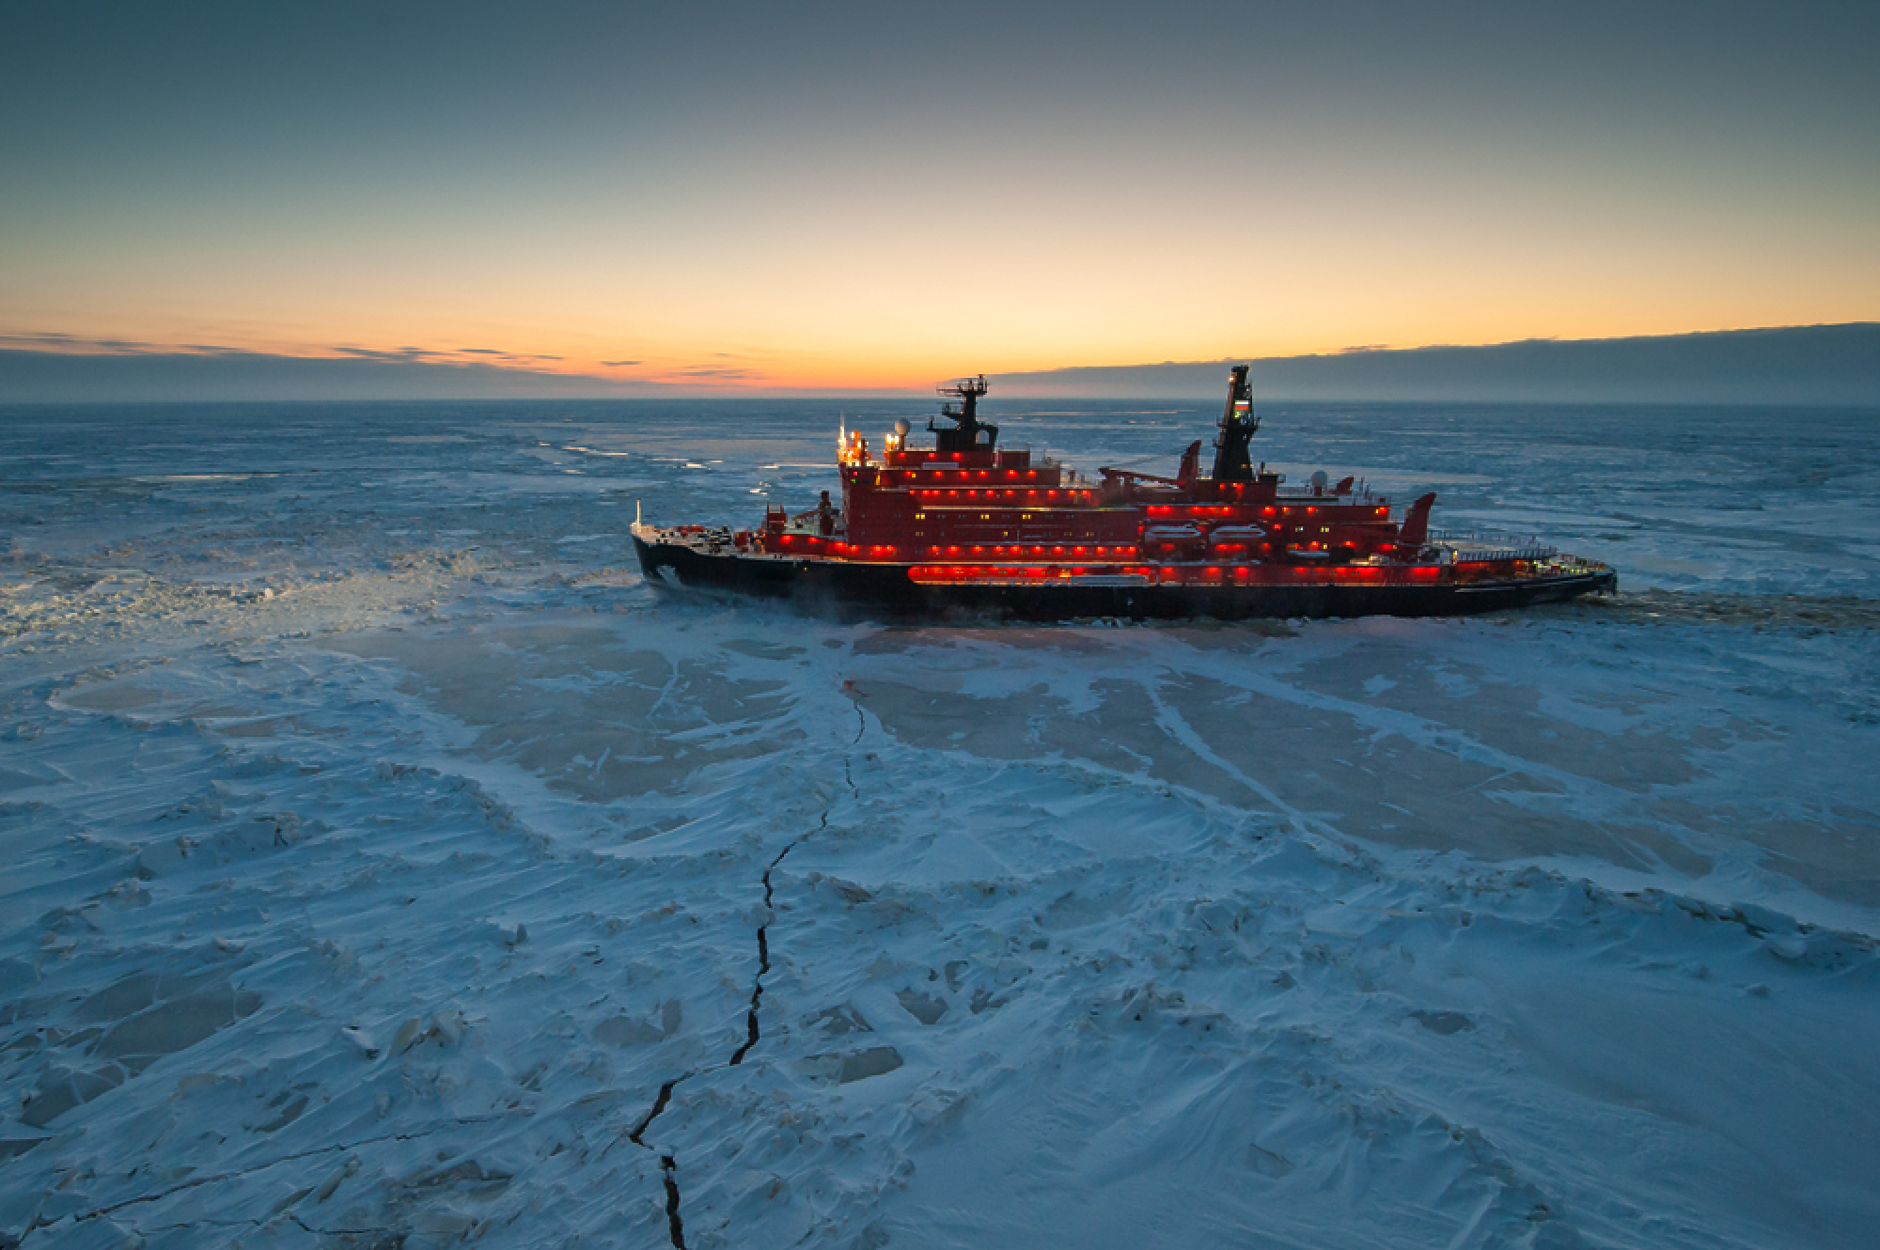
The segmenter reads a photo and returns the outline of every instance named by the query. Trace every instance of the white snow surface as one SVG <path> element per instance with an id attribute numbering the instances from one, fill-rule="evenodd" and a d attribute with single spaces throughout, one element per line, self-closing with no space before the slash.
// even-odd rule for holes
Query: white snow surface
<path id="1" fill-rule="evenodd" d="M 667 594 L 641 583 L 624 529 L 638 498 L 652 520 L 749 522 L 764 494 L 804 507 L 832 480 L 822 406 L 522 404 L 49 409 L 0 411 L 0 1133 L 0 1246 L 485 1246 L 1860 1247 L 1879 1228 L 1880 810 L 1875 414 L 1305 407 L 1267 414 L 1266 455 L 1409 492 L 1425 479 L 1458 496 L 1438 523 L 1529 530 L 1620 567 L 1619 599 L 1480 619 L 1155 626 L 882 625 Z M 1107 407 L 997 411 L 1006 433 L 1095 468 L 1204 436 L 1211 413 Z M 918 411 L 882 404 L 851 427 Z"/>

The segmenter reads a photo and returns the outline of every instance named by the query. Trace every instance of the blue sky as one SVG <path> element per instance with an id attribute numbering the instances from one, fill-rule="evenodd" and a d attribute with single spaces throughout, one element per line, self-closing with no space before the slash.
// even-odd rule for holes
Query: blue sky
<path id="1" fill-rule="evenodd" d="M 1864 3 L 1461 4 L 871 5 L 15 5 L 0 23 L 0 334 L 63 347 L 326 356 L 376 351 L 606 378 L 625 386 L 899 387 L 944 374 L 1558 337 L 1581 338 L 1880 319 L 1879 5 Z"/>

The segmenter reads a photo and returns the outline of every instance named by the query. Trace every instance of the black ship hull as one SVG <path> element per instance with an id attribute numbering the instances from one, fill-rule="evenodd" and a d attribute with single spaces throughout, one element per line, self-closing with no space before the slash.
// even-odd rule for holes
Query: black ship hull
<path id="1" fill-rule="evenodd" d="M 1331 582 L 1210 586 L 1188 584 L 1108 585 L 1046 583 L 1033 585 L 921 584 L 911 579 L 907 565 L 859 563 L 701 550 L 692 545 L 645 540 L 636 533 L 634 541 L 644 575 L 652 584 L 691 590 L 724 591 L 782 601 L 818 614 L 926 619 L 982 617 L 1044 621 L 1091 617 L 1138 619 L 1215 619 L 1454 616 L 1517 608 L 1616 590 L 1616 575 L 1609 569 L 1453 584 L 1338 584 Z"/>

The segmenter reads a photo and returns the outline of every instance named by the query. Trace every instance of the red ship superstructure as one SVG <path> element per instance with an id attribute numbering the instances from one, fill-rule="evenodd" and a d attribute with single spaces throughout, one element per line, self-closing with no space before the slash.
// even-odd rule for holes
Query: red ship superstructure
<path id="1" fill-rule="evenodd" d="M 933 444 L 916 446 L 902 420 L 876 454 L 858 432 L 840 436 L 841 499 L 794 515 L 773 505 L 758 531 L 633 527 L 640 558 L 649 578 L 917 612 L 961 608 L 1033 618 L 1118 615 L 1134 617 L 1423 615 L 1488 610 L 1614 588 L 1616 577 L 1607 566 L 1564 556 L 1529 539 L 1430 533 L 1427 520 L 1436 495 L 1424 494 L 1393 521 L 1390 501 L 1349 477 L 1333 484 L 1323 472 L 1298 488 L 1252 462 L 1248 449 L 1258 426 L 1244 365 L 1233 369 L 1210 472 L 1201 472 L 1201 441 L 1187 447 L 1172 478 L 1104 468 L 1094 480 L 1049 458 L 999 446 L 997 427 L 979 420 L 976 401 L 988 391 L 983 376 L 941 386 L 944 426 L 929 422 Z"/>

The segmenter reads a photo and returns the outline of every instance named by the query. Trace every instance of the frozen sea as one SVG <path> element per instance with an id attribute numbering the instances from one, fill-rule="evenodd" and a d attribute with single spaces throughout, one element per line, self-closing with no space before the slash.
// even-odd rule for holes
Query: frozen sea
<path id="1" fill-rule="evenodd" d="M 1616 599 L 1480 618 L 1139 626 L 881 625 L 673 595 L 642 584 L 626 529 L 632 518 L 750 525 L 768 498 L 802 509 L 832 480 L 837 423 L 878 434 L 925 402 L 644 402 L 0 408 L 0 1246 L 1243 1247 L 1871 1247 L 1880 1214 L 1880 412 L 1727 408 L 1266 405 L 1255 453 L 1291 475 L 1356 473 L 1401 501 L 1436 488 L 1438 526 L 1528 531 L 1619 569 Z M 1164 470 L 1218 415 L 1214 404 L 987 402 L 1005 437 L 1079 464 Z"/>

